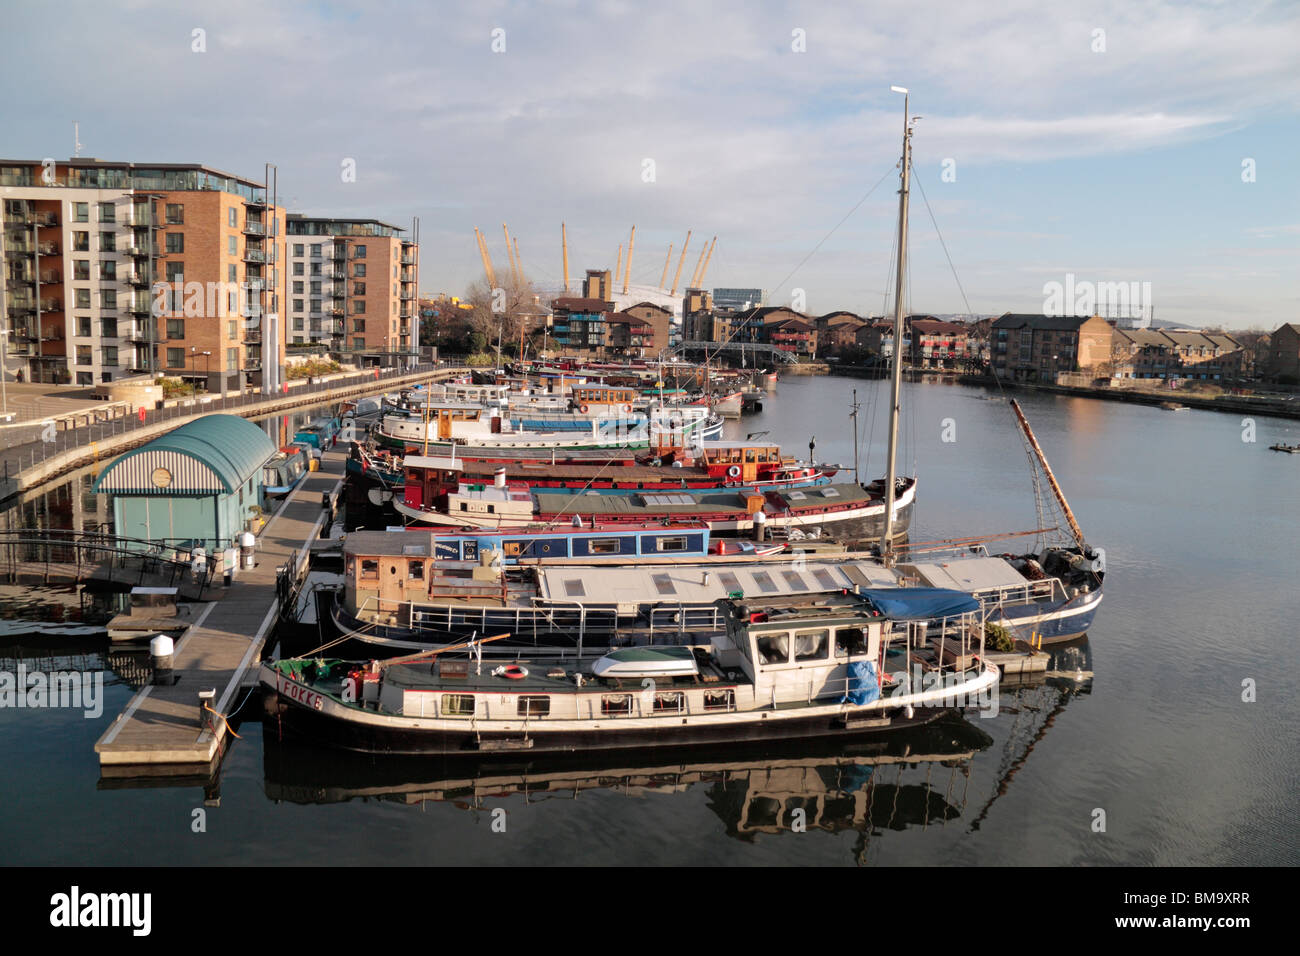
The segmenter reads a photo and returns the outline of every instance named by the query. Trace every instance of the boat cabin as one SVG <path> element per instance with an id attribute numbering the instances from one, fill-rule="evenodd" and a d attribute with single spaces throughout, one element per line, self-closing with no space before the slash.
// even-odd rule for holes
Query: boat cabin
<path id="1" fill-rule="evenodd" d="M 633 403 L 641 400 L 637 388 L 618 387 L 603 385 L 583 384 L 572 389 L 572 405 L 582 413 L 595 412 L 603 413 L 618 412 L 632 412 Z"/>
<path id="2" fill-rule="evenodd" d="M 463 465 L 458 459 L 445 457 L 407 455 L 401 460 L 405 480 L 404 489 L 404 500 L 408 506 L 421 509 L 432 508 L 445 501 L 445 496 L 460 485 Z"/>
<path id="3" fill-rule="evenodd" d="M 789 463 L 789 459 L 783 459 L 779 445 L 772 443 L 756 443 L 740 441 L 705 441 L 699 458 L 701 464 L 708 468 L 710 475 L 727 478 L 744 483 L 756 482 L 760 477 L 778 469 Z"/>

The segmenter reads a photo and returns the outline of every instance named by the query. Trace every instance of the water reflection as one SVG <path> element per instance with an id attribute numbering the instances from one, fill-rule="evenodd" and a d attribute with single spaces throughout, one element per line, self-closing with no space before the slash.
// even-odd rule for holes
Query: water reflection
<path id="1" fill-rule="evenodd" d="M 263 745 L 264 792 L 269 799 L 299 804 L 328 804 L 375 800 L 418 806 L 439 801 L 472 812 L 509 800 L 530 804 L 553 799 L 575 799 L 588 790 L 604 790 L 635 798 L 649 794 L 683 794 L 704 787 L 710 808 L 721 820 L 728 835 L 748 842 L 761 833 L 852 830 L 863 834 L 855 853 L 864 854 L 868 838 L 886 830 L 898 831 L 957 819 L 965 811 L 972 757 L 995 742 L 981 727 L 953 714 L 925 726 L 850 742 L 784 743 L 778 746 L 578 754 L 534 759 L 430 758 L 380 757 L 325 749 L 295 740 L 282 742 L 274 720 L 264 722 Z"/>

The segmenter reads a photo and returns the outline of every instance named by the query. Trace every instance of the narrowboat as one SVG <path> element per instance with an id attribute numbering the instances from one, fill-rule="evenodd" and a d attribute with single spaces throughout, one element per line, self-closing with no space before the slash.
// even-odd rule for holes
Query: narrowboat
<path id="1" fill-rule="evenodd" d="M 310 470 L 310 460 L 305 449 L 297 446 L 284 446 L 263 465 L 264 477 L 264 494 L 273 499 L 280 499 L 285 497 L 301 484 Z"/>
<path id="2" fill-rule="evenodd" d="M 680 747 L 759 741 L 852 737 L 925 724 L 959 708 L 986 709 L 996 706 L 998 666 L 984 660 L 984 626 L 978 602 L 962 593 L 909 587 L 815 601 L 756 598 L 718 602 L 726 626 L 706 641 L 662 647 L 615 649 L 595 660 L 538 656 L 494 664 L 482 660 L 483 641 L 473 641 L 462 658 L 442 654 L 371 662 L 289 659 L 263 664 L 259 674 L 269 709 L 288 730 L 330 745 L 365 753 L 505 755 Z"/>
<path id="3" fill-rule="evenodd" d="M 320 450 L 328 449 L 342 428 L 339 419 L 330 417 L 322 417 L 315 419 L 294 434 L 294 442 L 303 441 Z"/>

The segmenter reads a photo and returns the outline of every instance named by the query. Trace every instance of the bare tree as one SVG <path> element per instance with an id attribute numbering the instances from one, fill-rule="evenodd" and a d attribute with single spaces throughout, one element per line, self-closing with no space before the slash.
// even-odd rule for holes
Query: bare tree
<path id="1" fill-rule="evenodd" d="M 497 287 L 490 287 L 485 278 L 477 280 L 467 290 L 465 300 L 471 307 L 467 315 L 470 328 L 483 334 L 493 348 L 499 342 L 503 348 L 518 342 L 528 317 L 537 311 L 539 296 L 530 280 L 525 275 L 518 278 L 497 274 Z"/>

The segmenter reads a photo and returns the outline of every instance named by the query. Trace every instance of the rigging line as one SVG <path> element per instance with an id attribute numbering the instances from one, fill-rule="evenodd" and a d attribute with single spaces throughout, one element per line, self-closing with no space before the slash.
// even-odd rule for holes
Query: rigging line
<path id="1" fill-rule="evenodd" d="M 897 161 L 891 168 L 887 170 L 881 177 L 813 248 L 772 290 L 774 292 L 782 288 L 821 247 L 874 192 L 889 176 L 892 171 L 898 167 Z M 722 344 L 728 344 L 740 329 L 736 327 Z M 708 354 L 707 361 L 719 354 L 721 347 Z"/>
<path id="2" fill-rule="evenodd" d="M 974 314 L 954 265 L 932 209 L 925 194 L 920 177 L 915 180 L 921 193 L 928 213 L 942 247 L 960 293 L 966 306 L 968 316 Z"/>

